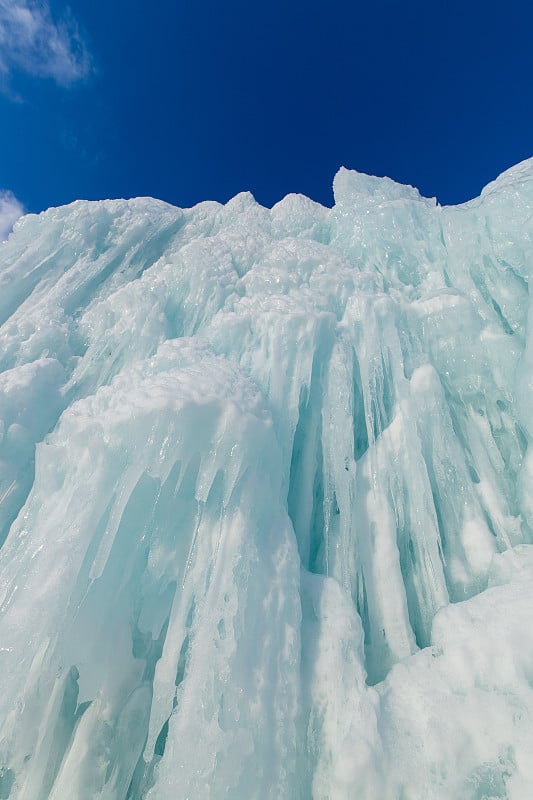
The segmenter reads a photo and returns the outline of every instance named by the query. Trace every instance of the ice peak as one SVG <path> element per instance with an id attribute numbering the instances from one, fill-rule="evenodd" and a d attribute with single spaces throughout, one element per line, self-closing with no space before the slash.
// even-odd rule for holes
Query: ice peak
<path id="1" fill-rule="evenodd" d="M 402 200 L 416 201 L 422 199 L 418 190 L 412 186 L 401 184 L 387 177 L 377 177 L 353 170 L 341 167 L 335 176 L 333 184 L 334 197 L 336 205 L 348 207 L 358 205 L 373 204 L 379 204 L 384 202 Z"/>

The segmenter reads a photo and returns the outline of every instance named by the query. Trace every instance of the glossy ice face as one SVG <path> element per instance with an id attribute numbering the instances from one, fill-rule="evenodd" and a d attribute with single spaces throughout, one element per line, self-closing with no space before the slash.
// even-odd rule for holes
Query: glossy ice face
<path id="1" fill-rule="evenodd" d="M 209 202 L 184 211 L 150 199 L 75 204 L 22 219 L 0 251 L 0 783 L 0 798 L 71 800 L 223 800 L 480 800 L 484 797 L 530 800 L 533 781 L 533 465 L 532 336 L 528 283 L 533 264 L 533 162 L 523 162 L 486 188 L 479 199 L 458 207 L 440 207 L 411 188 L 341 169 L 335 180 L 335 207 L 326 209 L 301 196 L 289 196 L 269 211 L 243 193 L 224 206 Z"/>

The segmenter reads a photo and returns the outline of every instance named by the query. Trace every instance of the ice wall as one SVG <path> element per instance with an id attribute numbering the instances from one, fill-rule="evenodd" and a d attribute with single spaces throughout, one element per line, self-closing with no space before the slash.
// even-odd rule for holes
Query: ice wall
<path id="1" fill-rule="evenodd" d="M 334 181 L 335 205 L 329 210 L 300 195 L 288 196 L 269 211 L 242 193 L 224 206 L 210 202 L 183 211 L 154 200 L 80 202 L 20 220 L 0 256 L 0 800 L 473 800 L 533 797 L 533 409 L 533 328 L 527 283 L 533 267 L 533 159 L 507 171 L 470 204 L 443 208 L 407 186 L 341 169 Z"/>

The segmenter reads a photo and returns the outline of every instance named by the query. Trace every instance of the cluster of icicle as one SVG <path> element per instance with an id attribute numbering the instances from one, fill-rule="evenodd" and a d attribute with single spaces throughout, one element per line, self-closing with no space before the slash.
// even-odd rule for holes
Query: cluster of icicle
<path id="1" fill-rule="evenodd" d="M 184 211 L 152 199 L 82 202 L 21 219 L 0 254 L 0 800 L 283 800 L 531 800 L 533 787 L 533 326 L 527 285 L 533 269 L 533 160 L 511 169 L 466 205 L 442 208 L 410 187 L 344 170 L 335 177 L 335 206 L 329 210 L 300 195 L 290 195 L 269 210 L 242 193 L 223 206 L 210 201 Z"/>

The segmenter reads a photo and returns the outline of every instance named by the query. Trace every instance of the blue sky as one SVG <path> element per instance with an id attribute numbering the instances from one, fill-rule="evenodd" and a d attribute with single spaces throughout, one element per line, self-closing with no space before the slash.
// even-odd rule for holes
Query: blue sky
<path id="1" fill-rule="evenodd" d="M 339 165 L 411 183 L 443 203 L 461 202 L 477 194 L 483 185 L 512 164 L 533 155 L 533 5 L 529 2 L 378 1 L 362 3 L 344 0 L 257 3 L 241 0 L 190 2 L 183 0 L 75 0 L 68 6 L 60 0 L 0 0 L 0 228 L 23 207 L 33 212 L 76 199 L 152 195 L 184 207 L 205 199 L 227 200 L 240 190 L 251 190 L 259 202 L 270 206 L 290 191 L 302 192 L 327 205 L 332 203 L 331 182 Z"/>

